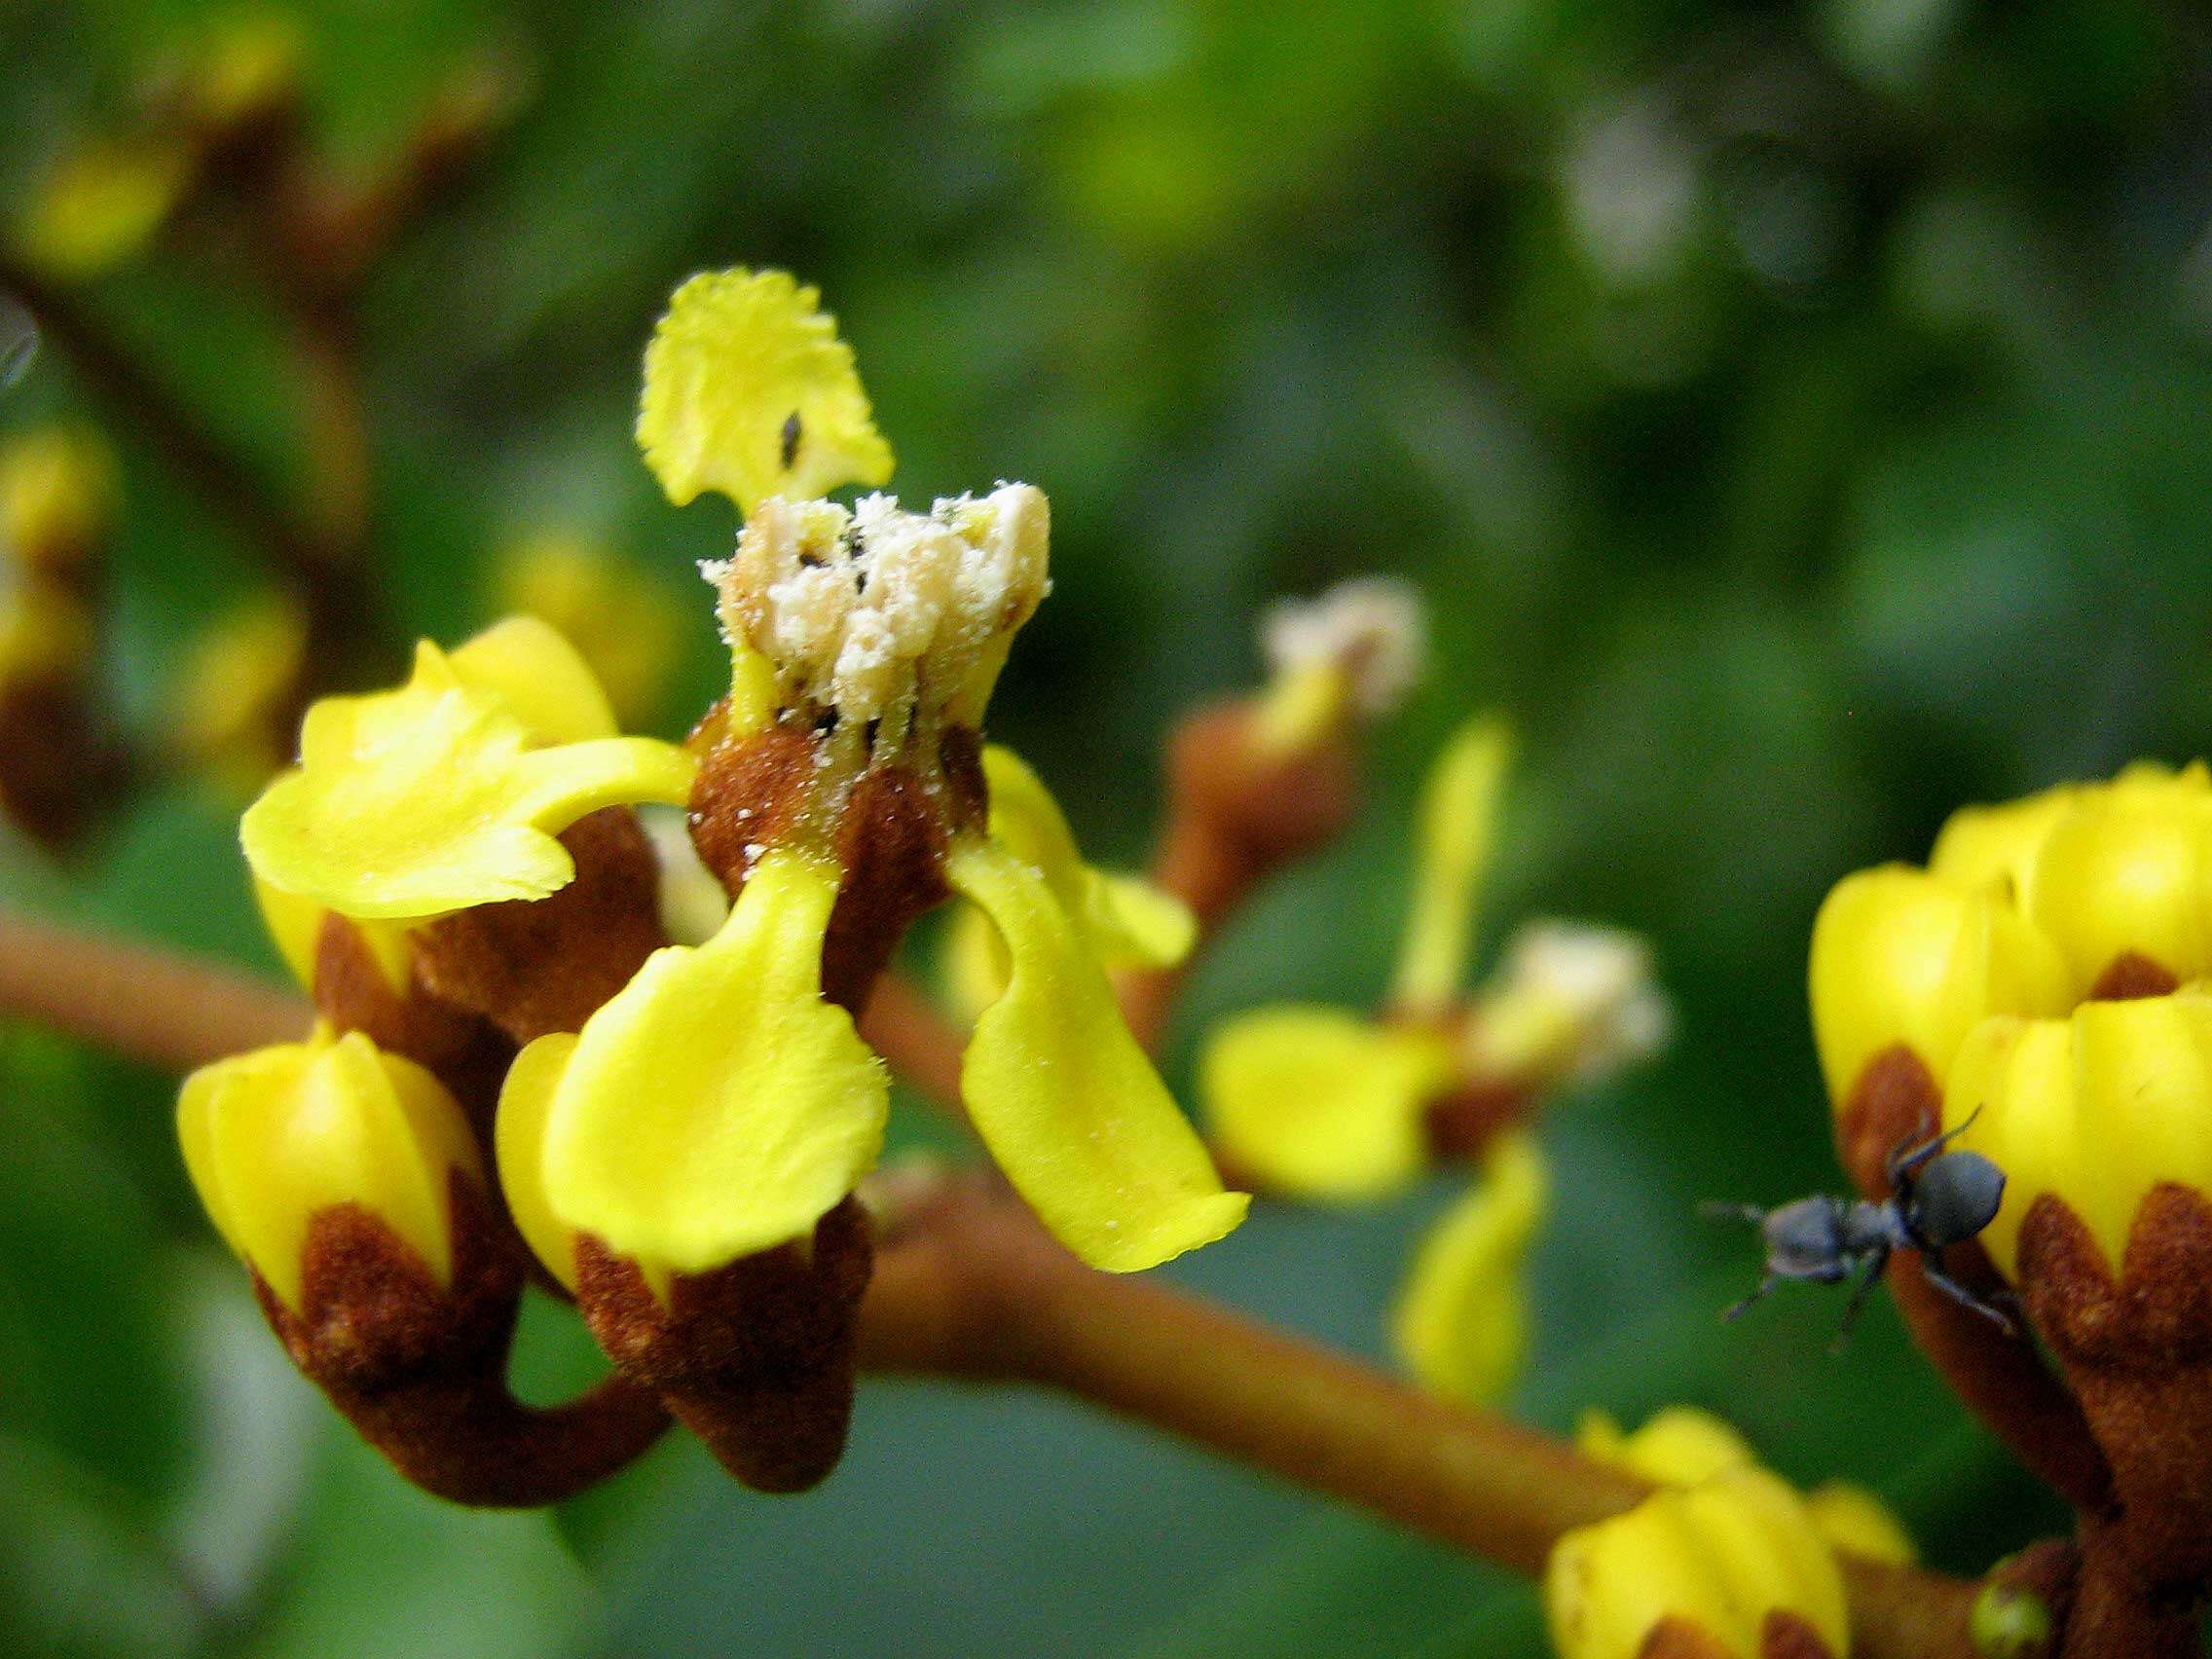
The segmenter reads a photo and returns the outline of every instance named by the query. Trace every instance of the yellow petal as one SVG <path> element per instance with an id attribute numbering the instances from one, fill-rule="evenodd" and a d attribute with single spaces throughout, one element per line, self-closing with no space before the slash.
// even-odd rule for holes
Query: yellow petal
<path id="1" fill-rule="evenodd" d="M 482 1178 L 474 1143 L 460 1108 L 431 1074 L 353 1034 L 266 1049 L 203 1068 L 187 1078 L 179 1097 L 178 1125 L 188 1170 L 218 1231 L 286 1305 L 298 1309 L 302 1290 L 302 1256 L 311 1217 L 331 1205 L 355 1203 L 386 1222 L 422 1259 L 441 1286 L 451 1281 L 449 1172 L 457 1167 Z"/>
<path id="2" fill-rule="evenodd" d="M 2061 786 L 2022 799 L 1996 805 L 1962 807 L 1947 820 L 1937 837 L 1927 864 L 1930 873 L 1959 886 L 1992 890 L 2008 906 L 2026 911 L 2035 882 L 2035 869 L 2051 828 L 2068 811 L 2079 792 L 2074 786 Z"/>
<path id="3" fill-rule="evenodd" d="M 2116 958 L 2130 952 L 2147 958 L 2185 981 L 2212 972 L 2212 789 L 2200 768 L 2175 775 L 2135 767 L 2113 784 L 2082 788 L 2052 824 L 2043 843 L 2027 909 L 2067 959 L 2076 991 L 2085 996 Z"/>
<path id="4" fill-rule="evenodd" d="M 1465 1405 L 1493 1405 L 1513 1384 L 1526 1354 L 1529 1325 L 1525 1272 L 1527 1250 L 1546 1208 L 1548 1181 L 1543 1161 L 1532 1138 L 1513 1131 L 1495 1139 L 1476 1184 L 1445 1213 L 1421 1244 L 1392 1315 L 1393 1343 L 1402 1361 L 1428 1391 Z"/>
<path id="5" fill-rule="evenodd" d="M 577 648 L 557 629 L 535 615 L 516 615 L 500 620 L 456 648 L 447 659 L 453 676 L 464 687 L 498 697 L 538 746 L 576 743 L 617 736 L 619 728 L 608 700 L 593 671 Z"/>
<path id="6" fill-rule="evenodd" d="M 697 763 L 676 747 L 642 738 L 605 738 L 533 750 L 526 727 L 501 697 L 466 687 L 434 645 L 423 642 L 410 684 L 396 692 L 323 700 L 311 709 L 302 730 L 302 765 L 274 782 L 241 821 L 241 839 L 256 873 L 273 886 L 313 899 L 350 917 L 417 918 L 497 901 L 542 898 L 572 879 L 573 864 L 555 838 L 560 830 L 601 807 L 648 800 L 685 802 Z"/>
<path id="7" fill-rule="evenodd" d="M 39 189 L 18 227 L 17 241 L 23 255 L 47 274 L 73 280 L 96 275 L 140 251 L 167 219 L 189 187 L 192 166 L 182 145 L 172 141 L 128 139 L 92 143 L 66 157 Z"/>
<path id="8" fill-rule="evenodd" d="M 818 309 L 819 293 L 781 271 L 751 272 L 743 268 L 692 276 L 676 291 L 645 353 L 644 389 L 637 432 L 646 461 L 674 504 L 685 505 L 703 490 L 720 491 L 746 515 L 770 495 L 804 500 L 848 483 L 882 485 L 892 472 L 892 451 L 876 429 L 849 348 L 836 335 L 834 319 Z"/>
<path id="9" fill-rule="evenodd" d="M 773 850 L 759 859 L 722 929 L 706 945 L 657 950 L 630 983 L 587 1021 L 543 1109 L 542 1172 L 545 1211 L 563 1227 L 594 1235 L 617 1255 L 693 1274 L 808 1234 L 820 1217 L 851 1192 L 879 1152 L 888 1110 L 888 1086 L 882 1067 L 858 1037 L 847 1014 L 820 997 L 821 943 L 840 880 L 834 863 Z"/>
<path id="10" fill-rule="evenodd" d="M 1596 1459 L 1632 1470 L 1656 1483 L 1672 1486 L 1691 1486 L 1732 1467 L 1757 1466 L 1757 1457 L 1751 1447 L 1732 1425 L 1713 1414 L 1678 1404 L 1661 1409 L 1632 1434 L 1625 1434 L 1611 1418 L 1600 1411 L 1587 1411 L 1577 1427 L 1577 1447 Z"/>
<path id="11" fill-rule="evenodd" d="M 1983 1017 L 1996 1014 L 2046 1014 L 2065 1009 L 2069 990 L 2064 963 L 2044 934 L 1986 890 L 1963 887 L 1895 864 L 1856 873 L 1833 888 L 1815 920 L 1809 974 L 1814 1032 L 1832 1105 L 1842 1108 L 1869 1060 L 1899 1043 L 1919 1055 L 1939 1085 L 1967 1035 Z"/>
<path id="12" fill-rule="evenodd" d="M 2015 1273 L 2019 1229 L 2037 1196 L 2054 1192 L 2079 1216 L 2118 1272 L 2137 1210 L 2154 1186 L 2166 1181 L 2201 1192 L 2212 1191 L 2212 997 L 2189 990 L 2169 996 L 2083 1004 L 2068 1019 L 1990 1020 L 1966 1042 L 1946 1083 L 1945 1126 L 1971 1124 L 1957 1144 L 1988 1155 L 2008 1176 L 2002 1208 L 1980 1239 L 2008 1277 Z"/>
<path id="13" fill-rule="evenodd" d="M 1064 911 L 1080 923 L 1097 956 L 1108 966 L 1170 966 L 1187 955 L 1198 935 L 1196 919 L 1182 902 L 1139 877 L 1102 872 L 1085 864 L 1067 822 L 1041 779 L 1020 757 L 1002 746 L 990 745 L 983 750 L 983 765 L 990 797 L 990 835 L 1037 868 Z"/>
<path id="14" fill-rule="evenodd" d="M 1226 1021 L 1210 1036 L 1199 1064 L 1199 1088 L 1207 1124 L 1234 1168 L 1250 1171 L 1272 1191 L 1313 1199 L 1362 1202 L 1401 1190 L 1427 1166 L 1423 1110 L 1455 1074 L 1451 1044 L 1426 1028 L 1384 1026 L 1345 1011 L 1316 1007 L 1285 1006 L 1255 1011 Z"/>
<path id="15" fill-rule="evenodd" d="M 1419 856 L 1408 921 L 1392 990 L 1393 1003 L 1410 1012 L 1440 1013 L 1457 1002 L 1465 975 L 1479 882 L 1489 864 L 1502 785 L 1512 747 L 1510 732 L 1500 719 L 1485 716 L 1466 722 L 1445 744 L 1424 784 L 1418 830 Z"/>
<path id="16" fill-rule="evenodd" d="M 1830 1547 L 1819 1531 L 1804 1501 L 1785 1483 L 1764 1469 L 1741 1468 L 1725 1471 L 1682 1493 L 1688 1520 L 1727 1583 L 1734 1605 L 1745 1614 L 1753 1651 L 1767 1612 L 1780 1608 L 1796 1614 L 1819 1634 L 1831 1653 L 1842 1655 L 1849 1650 L 1847 1608 L 1841 1575 Z"/>
<path id="17" fill-rule="evenodd" d="M 978 1018 L 962 1066 L 962 1094 L 979 1134 L 1015 1188 L 1062 1242 L 1089 1265 L 1116 1272 L 1142 1270 L 1224 1235 L 1241 1221 L 1249 1198 L 1224 1191 L 1207 1154 L 1123 1021 L 1103 972 L 1038 871 L 994 842 L 971 837 L 955 841 L 945 869 L 950 886 L 989 915 L 1012 960 L 1008 989 Z"/>
<path id="18" fill-rule="evenodd" d="M 1898 1518 L 1874 1493 L 1847 1481 L 1829 1481 L 1805 1493 L 1805 1503 L 1819 1531 L 1833 1548 L 1868 1560 L 1900 1567 L 1917 1564 L 1917 1548 Z"/>
<path id="19" fill-rule="evenodd" d="M 553 1033 L 534 1040 L 517 1053 L 502 1084 L 495 1124 L 495 1148 L 501 1186 L 514 1223 L 532 1251 L 559 1282 L 573 1292 L 575 1282 L 574 1231 L 555 1217 L 544 1186 L 543 1156 L 546 1125 L 557 1088 L 572 1056 L 579 1038 L 572 1033 Z"/>
<path id="20" fill-rule="evenodd" d="M 293 712 L 287 702 L 296 692 L 308 644 L 306 620 L 299 608 L 285 599 L 269 596 L 240 606 L 196 639 L 172 693 L 172 727 L 178 745 L 198 763 L 249 792 L 259 790 L 283 763 L 277 733 Z"/>

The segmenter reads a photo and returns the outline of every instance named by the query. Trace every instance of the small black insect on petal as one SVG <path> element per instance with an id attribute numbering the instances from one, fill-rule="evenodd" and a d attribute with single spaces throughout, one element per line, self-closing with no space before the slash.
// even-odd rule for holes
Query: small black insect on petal
<path id="1" fill-rule="evenodd" d="M 789 471 L 794 463 L 802 434 L 800 413 L 794 409 L 787 418 L 781 428 L 780 451 L 782 469 Z"/>

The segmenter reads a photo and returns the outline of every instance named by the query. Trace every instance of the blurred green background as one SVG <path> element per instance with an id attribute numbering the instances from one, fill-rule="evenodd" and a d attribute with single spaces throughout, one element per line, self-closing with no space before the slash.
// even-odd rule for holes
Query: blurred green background
<path id="1" fill-rule="evenodd" d="M 1254 679 L 1253 617 L 1271 597 L 1374 570 L 1411 576 L 1433 606 L 1434 671 L 1377 746 L 1371 805 L 1346 845 L 1269 891 L 1198 976 L 1169 1063 L 1179 1087 L 1207 1018 L 1282 996 L 1365 1002 L 1385 977 L 1403 895 L 1406 810 L 1425 753 L 1471 707 L 1508 710 L 1525 738 L 1486 935 L 1541 910 L 1647 930 L 1681 1015 L 1669 1058 L 1549 1120 L 1557 1206 L 1536 1264 L 1539 1338 L 1517 1406 L 1546 1425 L 1689 1399 L 1730 1415 L 1791 1478 L 1856 1477 L 1898 1503 L 1936 1564 L 1971 1570 L 2063 1519 L 1962 1416 L 1879 1303 L 1844 1357 L 1825 1352 L 1838 1304 L 1808 1290 L 1724 1330 L 1714 1315 L 1755 1276 L 1749 1240 L 1694 1220 L 1698 1197 L 1777 1199 L 1836 1182 L 1802 999 L 1806 931 L 1825 886 L 1857 865 L 1921 854 L 1951 805 L 2201 748 L 2212 712 L 2212 59 L 2202 12 L 2149 0 L 1829 0 L 1788 6 L 1535 0 L 1309 0 L 1306 5 L 435 5 L 423 0 L 300 4 L 315 130 L 335 157 L 368 166 L 455 63 L 492 49 L 529 70 L 531 98 L 469 182 L 407 238 L 367 294 L 378 547 L 405 624 L 449 639 L 484 620 L 491 550 L 533 527 L 595 531 L 691 608 L 668 733 L 714 694 L 719 651 L 691 562 L 727 548 L 726 505 L 666 506 L 629 440 L 640 349 L 669 290 L 695 268 L 778 263 L 820 284 L 856 347 L 909 498 L 1027 478 L 1053 500 L 1055 594 L 1024 637 L 992 713 L 1106 859 L 1141 861 L 1158 805 L 1157 743 L 1191 701 Z M 23 1029 L 0 1036 L 0 1627 L 28 1653 L 407 1655 L 809 1653 L 1509 1654 L 1541 1650 L 1533 1594 L 1501 1574 L 1056 1398 L 871 1383 L 847 1463 L 820 1493 L 777 1501 L 738 1491 L 686 1440 L 561 1515 L 476 1517 L 415 1495 L 284 1365 L 176 1167 L 167 1080 Z M 189 781 L 162 786 L 65 866 L 15 847 L 0 862 L 0 898 L 274 969 L 235 854 L 235 802 Z M 266 296 L 186 247 L 92 283 L 85 300 L 259 466 L 296 474 L 294 395 Z M 128 479 L 107 675 L 129 718 L 153 730 L 189 641 L 260 577 L 133 433 L 109 423 Z M 0 9 L 0 186 L 14 202 L 64 143 L 118 121 L 149 60 L 206 19 L 200 7 L 17 1 Z M 1387 1296 L 1443 1186 L 1374 1214 L 1268 1211 L 1173 1276 L 1377 1357 Z M 95 405 L 52 348 L 0 405 L 0 430 Z M 589 1370 L 588 1343 L 536 1309 L 525 1369 L 549 1393 Z"/>

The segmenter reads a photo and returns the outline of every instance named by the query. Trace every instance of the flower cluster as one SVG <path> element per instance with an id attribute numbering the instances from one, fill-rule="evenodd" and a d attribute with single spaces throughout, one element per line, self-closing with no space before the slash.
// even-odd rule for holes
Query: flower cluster
<path id="1" fill-rule="evenodd" d="M 1211 1033 L 1201 1061 L 1200 1091 L 1213 1140 L 1229 1168 L 1267 1191 L 1312 1201 L 1351 1204 L 1396 1195 L 1436 1164 L 1470 1168 L 1476 1177 L 1421 1244 L 1392 1318 L 1393 1343 L 1415 1375 L 1445 1397 L 1485 1404 L 1500 1397 L 1517 1374 L 1527 1336 L 1521 1266 L 1546 1207 L 1546 1175 L 1540 1150 L 1522 1124 L 1546 1094 L 1602 1076 L 1650 1053 L 1664 1041 L 1670 1019 L 1641 941 L 1614 930 L 1555 921 L 1530 922 L 1514 935 L 1493 977 L 1470 995 L 1463 991 L 1478 894 L 1490 858 L 1511 744 L 1503 724 L 1487 716 L 1466 722 L 1450 738 L 1432 767 L 1420 800 L 1412 903 L 1390 991 L 1379 1017 L 1332 1007 L 1286 1004 L 1235 1015 Z M 1283 705 L 1310 700 L 1285 676 Z M 1312 631 L 1302 618 L 1278 631 L 1299 638 Z"/>
<path id="2" fill-rule="evenodd" d="M 807 1487 L 835 1463 L 851 1408 L 856 1312 L 871 1272 L 872 1226 L 856 1194 L 882 1147 L 889 1080 L 854 1024 L 911 922 L 956 894 L 989 921 L 1006 966 L 961 1065 L 962 1103 L 1007 1178 L 1067 1247 L 1095 1268 L 1134 1272 L 1222 1236 L 1244 1213 L 1121 1018 L 1099 953 L 1121 911 L 1172 909 L 1083 866 L 1043 784 L 979 731 L 1011 642 L 1048 592 L 1049 509 L 1041 492 L 1017 483 L 911 513 L 881 494 L 845 507 L 815 493 L 886 478 L 892 462 L 834 325 L 787 275 L 737 271 L 696 277 L 678 291 L 648 349 L 639 440 L 672 500 L 718 489 L 745 515 L 733 557 L 706 567 L 731 660 L 730 689 L 682 747 L 620 733 L 607 694 L 574 647 L 540 620 L 510 619 L 448 653 L 425 641 L 402 688 L 316 703 L 302 725 L 299 758 L 245 813 L 240 833 L 272 924 L 322 1016 L 308 1041 L 219 1063 L 187 1083 L 179 1119 L 195 1181 L 296 1360 L 411 1476 L 470 1501 L 537 1501 L 631 1456 L 664 1410 L 693 1427 L 735 1474 L 765 1491 Z M 526 1272 L 571 1297 L 617 1369 L 609 1388 L 556 1415 L 513 1406 L 498 1375 Z M 650 802 L 686 808 L 689 845 L 730 898 L 704 940 L 682 944 L 662 906 L 670 868 L 634 811 Z M 520 1423 L 543 1445 L 505 1467 L 462 1432 L 472 1414 Z"/>
<path id="3" fill-rule="evenodd" d="M 2063 786 L 2003 806 L 1962 809 L 1943 827 L 1925 869 L 1893 865 L 1848 877 L 1827 899 L 1815 927 L 1811 967 L 1812 1012 L 1846 1164 L 1870 1187 L 1890 1147 L 1941 1125 L 2006 1172 L 2004 1204 L 1967 1260 L 1977 1291 L 2015 1294 L 2058 1370 L 2053 1377 L 2035 1347 L 1936 1293 L 1912 1264 L 1893 1268 L 1893 1284 L 1916 1335 L 1961 1393 L 2088 1517 L 2079 1620 L 2112 1604 L 2160 1604 L 2157 1587 L 2202 1583 L 2212 1567 L 2212 1002 L 2199 987 L 2212 962 L 2212 776 L 2200 762 L 2177 772 L 2144 762 L 2109 782 Z"/>

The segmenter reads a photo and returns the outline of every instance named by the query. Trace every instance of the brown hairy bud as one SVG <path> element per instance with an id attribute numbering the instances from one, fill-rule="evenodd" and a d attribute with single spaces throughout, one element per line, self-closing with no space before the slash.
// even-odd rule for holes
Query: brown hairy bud
<path id="1" fill-rule="evenodd" d="M 697 1433 L 726 1469 L 754 1490 L 777 1493 L 807 1490 L 830 1474 L 842 1453 L 854 1401 L 856 1318 L 874 1257 L 872 1225 L 857 1199 L 849 1198 L 826 1214 L 809 1239 L 748 1256 L 701 1275 L 674 1275 L 664 1304 L 633 1264 L 612 1255 L 588 1235 L 577 1241 L 578 1304 L 599 1342 L 626 1378 L 657 1391 L 675 1416 Z"/>
<path id="2" fill-rule="evenodd" d="M 520 1250 L 486 1194 L 465 1173 L 452 1173 L 453 1287 L 440 1288 L 420 1257 L 384 1222 L 358 1205 L 341 1204 L 318 1212 L 308 1225 L 300 1311 L 287 1308 L 256 1275 L 255 1287 L 263 1311 L 295 1364 L 402 1474 L 425 1491 L 457 1502 L 489 1506 L 532 1506 L 563 1500 L 621 1468 L 647 1448 L 667 1426 L 668 1417 L 648 1391 L 618 1378 L 565 1407 L 540 1411 L 514 1400 L 503 1380 L 524 1277 Z"/>

